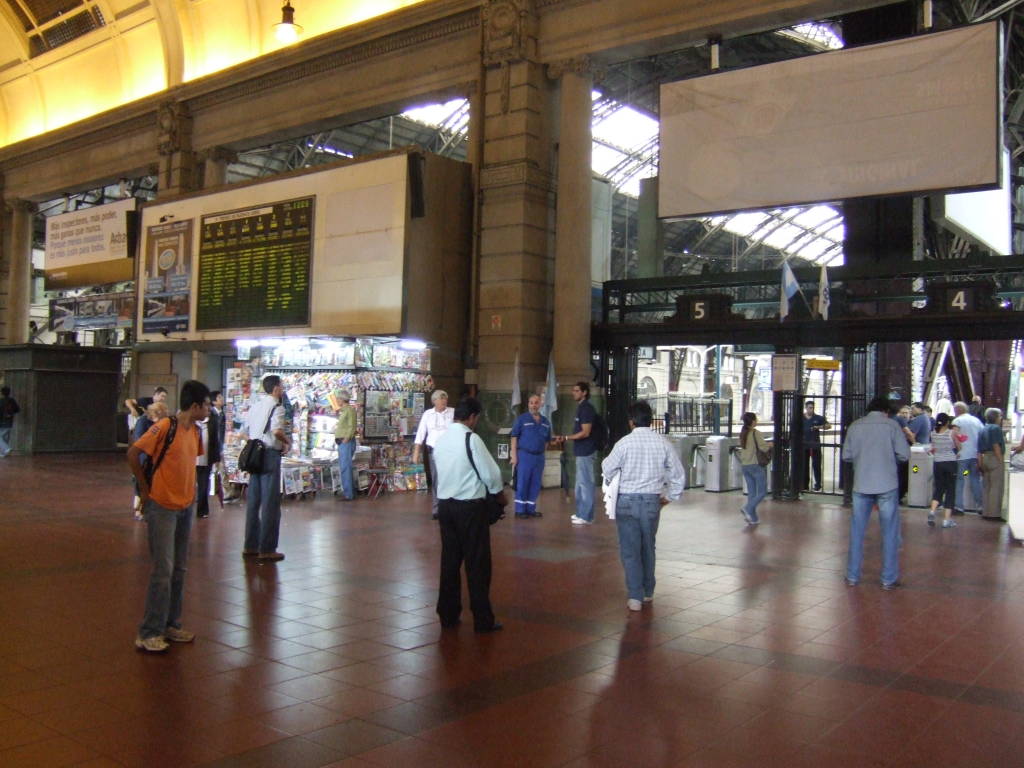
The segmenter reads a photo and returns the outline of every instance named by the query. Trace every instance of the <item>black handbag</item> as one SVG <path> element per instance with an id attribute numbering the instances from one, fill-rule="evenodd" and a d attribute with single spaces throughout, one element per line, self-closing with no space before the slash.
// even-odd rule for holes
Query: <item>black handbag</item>
<path id="1" fill-rule="evenodd" d="M 503 494 L 493 494 L 489 492 L 475 464 L 470 446 L 470 440 L 473 433 L 469 432 L 466 436 L 466 451 L 471 465 L 479 480 L 484 487 L 485 495 L 484 502 L 488 515 L 489 524 L 492 525 L 505 517 L 505 503 Z"/>
<path id="2" fill-rule="evenodd" d="M 250 474 L 259 474 L 263 472 L 264 459 L 266 450 L 266 446 L 260 438 L 250 438 L 243 447 L 238 459 L 238 468 Z M 273 413 L 277 406 L 275 405 L 268 416 L 267 424 L 261 434 L 265 434 L 269 430 Z"/>

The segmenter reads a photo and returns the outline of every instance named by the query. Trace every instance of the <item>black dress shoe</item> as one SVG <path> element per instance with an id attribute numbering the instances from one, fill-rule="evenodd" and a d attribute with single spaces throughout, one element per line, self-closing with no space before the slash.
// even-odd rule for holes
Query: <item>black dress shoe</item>
<path id="1" fill-rule="evenodd" d="M 532 513 L 531 512 L 530 516 L 539 518 L 543 517 L 543 513 L 538 511 L 536 511 Z"/>
<path id="2" fill-rule="evenodd" d="M 496 620 L 493 624 L 488 627 L 476 627 L 474 631 L 481 634 L 485 633 L 489 633 L 499 631 L 503 629 L 503 624 L 497 621 Z"/>

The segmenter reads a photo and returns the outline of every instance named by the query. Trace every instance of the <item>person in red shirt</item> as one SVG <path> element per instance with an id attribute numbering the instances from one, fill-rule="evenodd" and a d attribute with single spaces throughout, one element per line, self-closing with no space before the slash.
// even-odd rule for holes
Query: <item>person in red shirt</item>
<path id="1" fill-rule="evenodd" d="M 181 628 L 182 596 L 196 486 L 195 473 L 196 459 L 203 451 L 200 430 L 196 423 L 208 417 L 210 408 L 210 392 L 203 383 L 191 379 L 182 386 L 178 413 L 155 424 L 128 449 L 127 460 L 138 485 L 141 507 L 148 530 L 149 547 L 153 564 L 147 595 L 144 617 L 135 640 L 135 648 L 152 653 L 167 651 L 169 642 L 192 642 L 195 634 Z M 143 452 L 150 457 L 150 478 L 138 460 Z"/>

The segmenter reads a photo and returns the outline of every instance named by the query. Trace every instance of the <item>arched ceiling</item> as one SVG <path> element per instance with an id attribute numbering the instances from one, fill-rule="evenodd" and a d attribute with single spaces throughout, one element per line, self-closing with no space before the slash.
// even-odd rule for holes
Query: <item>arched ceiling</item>
<path id="1" fill-rule="evenodd" d="M 273 25 L 281 20 L 282 0 L 0 0 L 0 146 L 11 144 L 264 55 L 285 47 L 274 36 Z M 293 0 L 296 22 L 304 28 L 301 41 L 416 4 L 425 0 Z"/>

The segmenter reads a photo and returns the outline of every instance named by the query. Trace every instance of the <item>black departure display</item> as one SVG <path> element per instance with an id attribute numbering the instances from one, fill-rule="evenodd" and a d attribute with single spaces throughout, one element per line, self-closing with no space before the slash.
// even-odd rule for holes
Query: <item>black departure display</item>
<path id="1" fill-rule="evenodd" d="M 308 325 L 310 313 L 310 290 L 313 232 L 314 196 L 202 217 L 199 253 L 198 292 L 196 330 L 209 330 L 296 326 Z"/>

